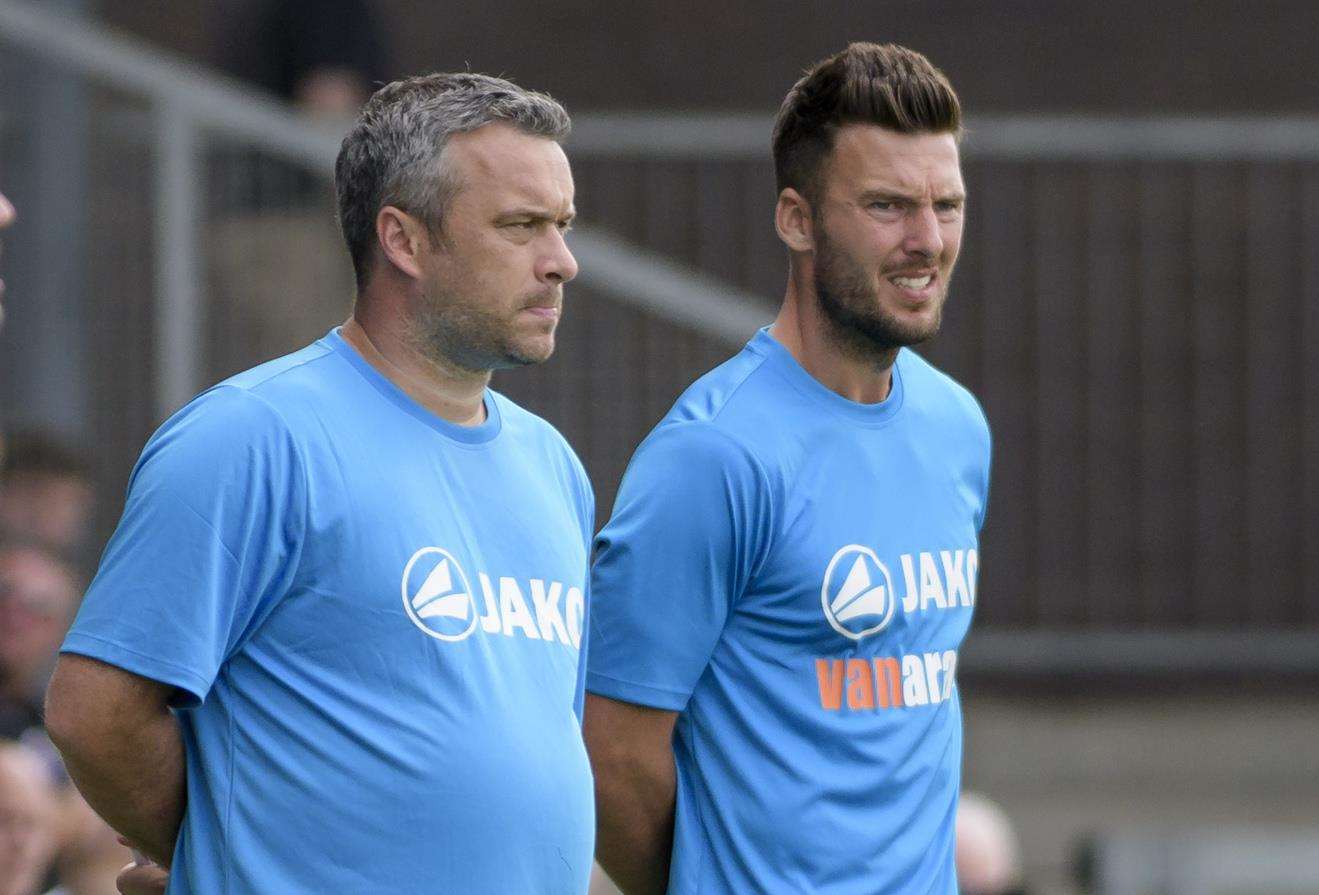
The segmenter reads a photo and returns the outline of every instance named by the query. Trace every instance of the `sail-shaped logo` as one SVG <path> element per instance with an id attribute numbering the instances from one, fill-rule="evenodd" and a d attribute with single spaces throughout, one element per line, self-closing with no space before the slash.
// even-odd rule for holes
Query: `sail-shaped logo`
<path id="1" fill-rule="evenodd" d="M 468 578 L 454 557 L 447 551 L 438 547 L 426 547 L 416 552 L 406 565 L 402 578 L 402 599 L 405 610 L 412 621 L 426 634 L 442 640 L 453 641 L 466 639 L 475 629 L 479 614 Z"/>
<path id="2" fill-rule="evenodd" d="M 857 640 L 884 629 L 893 617 L 896 599 L 890 574 L 873 550 L 860 545 L 849 545 L 837 551 L 826 569 L 821 595 L 822 606 L 826 619 L 835 630 L 847 637 Z"/>

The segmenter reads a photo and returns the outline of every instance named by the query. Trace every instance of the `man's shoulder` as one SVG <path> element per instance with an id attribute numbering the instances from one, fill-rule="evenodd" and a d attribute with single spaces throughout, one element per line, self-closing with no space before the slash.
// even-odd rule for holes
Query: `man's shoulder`
<path id="1" fill-rule="evenodd" d="M 175 452 L 191 447 L 204 453 L 242 452 L 256 445 L 287 443 L 299 417 L 318 404 L 333 400 L 336 391 L 326 371 L 326 359 L 333 351 L 320 341 L 296 352 L 267 362 L 235 375 L 201 392 L 164 422 L 149 441 L 143 457 L 153 456 L 163 450 Z"/>
<path id="2" fill-rule="evenodd" d="M 333 349 L 322 339 L 302 349 L 263 363 L 227 378 L 208 391 L 230 389 L 256 396 L 268 404 L 276 406 L 298 404 L 325 392 L 338 371 Z"/>
<path id="3" fill-rule="evenodd" d="M 928 414 L 933 414 L 950 421 L 988 431 L 988 425 L 986 415 L 978 400 L 968 388 L 915 351 L 903 350 L 899 359 L 900 371 L 904 378 L 905 402 Z"/>
<path id="4" fill-rule="evenodd" d="M 684 390 L 652 433 L 656 435 L 663 431 L 670 437 L 675 437 L 714 449 L 721 444 L 729 450 L 754 454 L 758 444 L 771 437 L 776 427 L 772 425 L 774 394 L 778 386 L 765 373 L 766 356 L 754 347 L 753 343 L 698 378 Z"/>
<path id="5" fill-rule="evenodd" d="M 506 433 L 515 438 L 548 446 L 552 450 L 561 451 L 576 456 L 567 440 L 555 426 L 543 417 L 524 407 L 500 392 L 490 388 L 491 394 L 495 401 L 501 418 L 501 426 Z"/>
<path id="6" fill-rule="evenodd" d="M 515 441 L 524 448 L 548 454 L 564 463 L 585 486 L 589 488 L 589 479 L 582 463 L 566 437 L 550 422 L 499 392 L 490 389 L 499 411 L 503 435 Z"/>

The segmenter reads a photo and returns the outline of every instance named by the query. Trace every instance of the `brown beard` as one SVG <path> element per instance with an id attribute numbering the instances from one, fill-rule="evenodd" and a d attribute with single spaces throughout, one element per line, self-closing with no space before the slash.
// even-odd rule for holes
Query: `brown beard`
<path id="1" fill-rule="evenodd" d="M 825 233 L 821 221 L 815 223 L 816 242 L 813 284 L 822 315 L 830 322 L 836 338 L 846 351 L 858 357 L 872 359 L 886 365 L 890 363 L 899 348 L 921 343 L 937 335 L 941 322 L 942 300 L 937 310 L 933 326 L 920 328 L 905 325 L 890 314 L 881 305 L 873 279 L 847 255 L 833 247 Z"/>

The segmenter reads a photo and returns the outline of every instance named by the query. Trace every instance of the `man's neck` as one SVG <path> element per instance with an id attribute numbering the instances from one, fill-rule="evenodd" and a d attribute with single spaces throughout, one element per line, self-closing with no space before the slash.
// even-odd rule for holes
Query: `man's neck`
<path id="1" fill-rule="evenodd" d="M 341 327 L 342 338 L 373 367 L 424 408 L 445 420 L 462 426 L 477 426 L 485 421 L 484 395 L 490 379 L 490 373 L 466 371 L 425 356 L 411 342 L 400 326 L 389 323 L 399 321 L 395 315 L 389 322 L 376 319 L 360 308 Z"/>
<path id="2" fill-rule="evenodd" d="M 891 386 L 892 368 L 897 356 L 896 350 L 883 357 L 858 357 L 832 330 L 831 323 L 819 312 L 819 305 L 809 287 L 790 279 L 782 306 L 770 329 L 770 334 L 789 351 L 802 367 L 823 385 L 841 396 L 857 403 L 874 404 L 886 400 Z"/>

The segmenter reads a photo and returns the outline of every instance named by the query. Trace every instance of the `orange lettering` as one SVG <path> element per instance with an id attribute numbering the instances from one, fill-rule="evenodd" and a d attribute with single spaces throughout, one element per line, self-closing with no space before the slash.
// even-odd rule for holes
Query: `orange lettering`
<path id="1" fill-rule="evenodd" d="M 822 707 L 827 710 L 836 711 L 841 708 L 843 677 L 843 660 L 836 660 L 816 659 L 815 662 L 821 702 Z"/>
<path id="2" fill-rule="evenodd" d="M 903 707 L 901 680 L 901 670 L 896 658 L 874 658 L 874 672 L 879 708 Z"/>
<path id="3" fill-rule="evenodd" d="M 847 659 L 848 693 L 848 705 L 850 709 L 875 709 L 874 689 L 870 664 L 866 659 Z"/>

